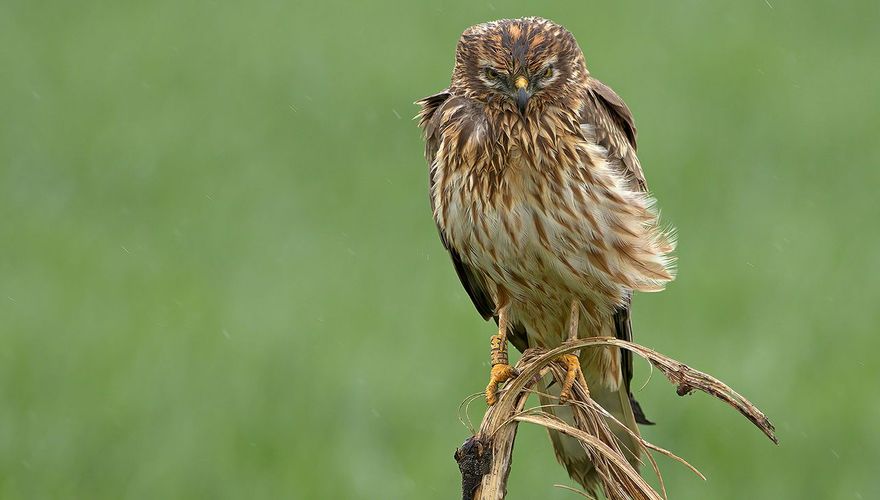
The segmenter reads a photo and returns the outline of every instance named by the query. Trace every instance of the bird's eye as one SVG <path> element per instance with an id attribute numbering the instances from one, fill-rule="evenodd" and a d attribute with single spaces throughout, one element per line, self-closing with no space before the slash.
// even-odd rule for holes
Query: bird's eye
<path id="1" fill-rule="evenodd" d="M 497 71 L 487 67 L 484 71 L 485 73 L 486 78 L 490 80 L 495 80 L 499 79 L 500 76 Z"/>
<path id="2" fill-rule="evenodd" d="M 546 79 L 552 77 L 554 73 L 552 67 L 548 67 L 544 72 L 542 75 L 542 78 Z"/>

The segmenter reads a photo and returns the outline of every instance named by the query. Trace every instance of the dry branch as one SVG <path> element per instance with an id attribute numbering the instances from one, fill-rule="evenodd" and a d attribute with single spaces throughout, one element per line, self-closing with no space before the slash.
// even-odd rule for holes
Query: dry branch
<path id="1" fill-rule="evenodd" d="M 608 499 L 645 499 L 656 500 L 665 498 L 665 489 L 656 464 L 650 454 L 645 453 L 660 481 L 661 493 L 656 492 L 630 464 L 608 425 L 609 420 L 622 428 L 627 429 L 590 398 L 587 389 L 579 383 L 575 384 L 570 404 L 574 415 L 574 426 L 538 408 L 524 410 L 525 404 L 534 387 L 543 376 L 550 372 L 560 382 L 565 370 L 556 362 L 561 355 L 585 348 L 603 345 L 627 349 L 649 361 L 677 386 L 677 394 L 684 395 L 696 389 L 718 398 L 736 409 L 777 444 L 773 426 L 762 412 L 746 399 L 715 378 L 645 347 L 611 337 L 592 337 L 567 342 L 552 350 L 534 348 L 526 350 L 516 366 L 518 375 L 507 383 L 496 404 L 486 411 L 478 432 L 456 450 L 455 457 L 462 472 L 462 499 L 497 500 L 505 498 L 518 422 L 527 422 L 547 427 L 580 440 L 596 469 L 602 489 Z M 680 461 L 702 477 L 700 473 L 684 460 L 663 449 L 634 436 L 646 450 L 654 450 Z"/>

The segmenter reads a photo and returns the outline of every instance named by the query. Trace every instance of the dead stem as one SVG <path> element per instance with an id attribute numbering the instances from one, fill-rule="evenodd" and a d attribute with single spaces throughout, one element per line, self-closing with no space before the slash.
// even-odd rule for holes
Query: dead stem
<path id="1" fill-rule="evenodd" d="M 536 424 L 579 439 L 596 469 L 602 489 L 609 500 L 638 499 L 657 500 L 666 498 L 665 488 L 653 457 L 646 453 L 660 482 L 662 492 L 655 491 L 630 464 L 609 426 L 609 421 L 626 429 L 588 396 L 587 390 L 580 381 L 575 383 L 570 403 L 574 416 L 574 426 L 546 412 L 540 407 L 524 410 L 526 401 L 541 377 L 550 372 L 559 382 L 565 371 L 557 361 L 561 356 L 584 348 L 605 345 L 626 349 L 646 359 L 677 387 L 677 393 L 683 395 L 699 389 L 735 408 L 774 442 L 778 443 L 772 424 L 757 407 L 718 379 L 643 346 L 611 337 L 593 337 L 566 342 L 553 350 L 535 348 L 526 350 L 516 366 L 517 374 L 499 393 L 498 402 L 486 411 L 478 432 L 455 452 L 462 474 L 462 499 L 496 500 L 505 498 L 514 442 L 519 421 Z M 654 445 L 631 433 L 645 450 L 653 450 L 679 461 L 705 480 L 696 468 L 667 450 Z"/>

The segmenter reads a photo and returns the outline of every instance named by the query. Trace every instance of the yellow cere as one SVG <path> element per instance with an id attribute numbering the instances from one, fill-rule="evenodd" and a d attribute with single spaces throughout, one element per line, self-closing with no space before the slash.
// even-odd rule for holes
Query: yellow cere
<path id="1" fill-rule="evenodd" d="M 527 87 L 528 85 L 528 80 L 523 76 L 518 76 L 515 80 L 515 87 L 518 89 L 522 89 Z"/>

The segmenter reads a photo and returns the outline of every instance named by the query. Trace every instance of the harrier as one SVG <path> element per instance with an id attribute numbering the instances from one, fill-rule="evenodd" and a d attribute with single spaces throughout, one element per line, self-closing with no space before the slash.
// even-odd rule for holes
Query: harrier
<path id="1" fill-rule="evenodd" d="M 458 276 L 481 316 L 497 321 L 498 333 L 491 338 L 491 372 L 486 394 L 487 404 L 495 404 L 497 387 L 514 375 L 506 352 L 508 340 L 521 351 L 531 346 L 556 347 L 575 331 L 578 337 L 612 336 L 631 341 L 630 303 L 633 291 L 659 291 L 673 278 L 671 233 L 661 229 L 636 152 L 636 131 L 630 109 L 612 89 L 590 75 L 583 54 L 572 34 L 561 26 L 539 17 L 483 23 L 465 30 L 458 43 L 451 83 L 446 90 L 418 101 L 429 169 L 430 198 L 435 222 Z M 564 401 L 569 398 L 573 381 L 583 374 L 593 399 L 634 433 L 638 433 L 636 422 L 648 423 L 630 392 L 632 355 L 615 347 L 598 347 L 562 357 L 569 372 L 563 384 L 545 383 L 545 391 Z M 556 455 L 573 479 L 590 489 L 595 483 L 595 470 L 578 441 L 550 432 Z M 618 426 L 615 432 L 635 464 L 640 448 L 631 435 Z M 563 419 L 571 415 L 563 406 L 552 410 Z"/>

